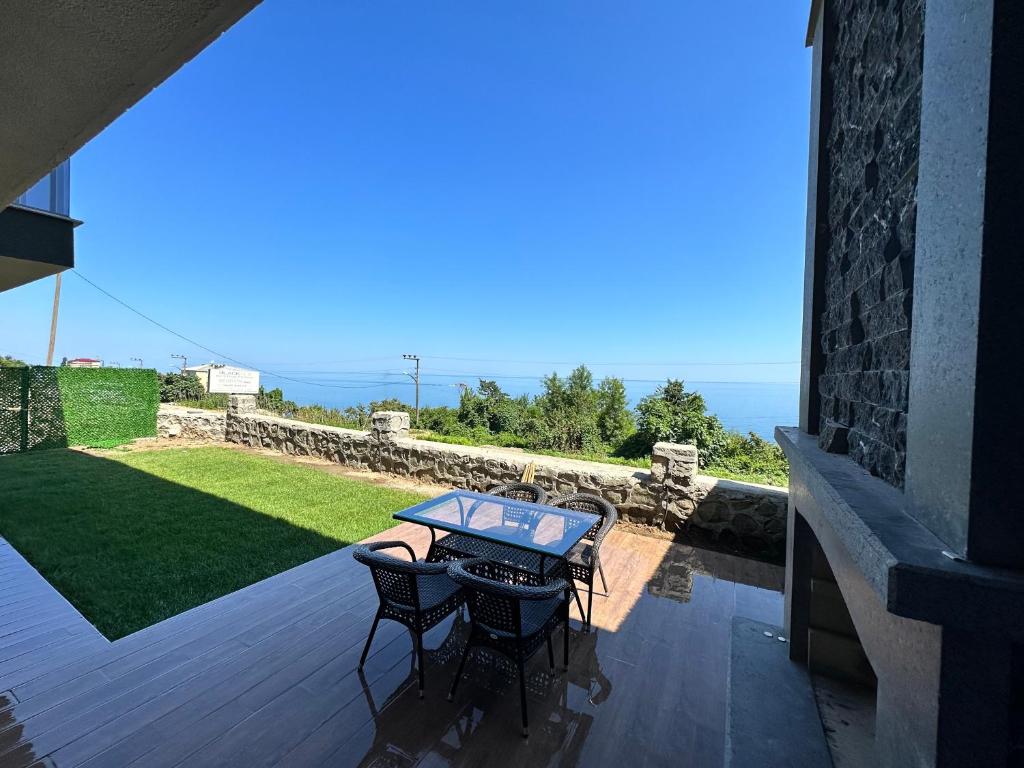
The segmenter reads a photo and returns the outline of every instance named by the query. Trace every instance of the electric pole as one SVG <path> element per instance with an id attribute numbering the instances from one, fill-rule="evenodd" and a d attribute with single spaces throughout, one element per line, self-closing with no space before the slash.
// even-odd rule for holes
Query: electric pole
<path id="1" fill-rule="evenodd" d="M 181 373 L 185 373 L 184 372 L 187 366 L 187 356 L 178 354 L 172 354 L 169 356 L 173 359 L 181 359 Z"/>
<path id="2" fill-rule="evenodd" d="M 403 359 L 410 360 L 415 362 L 415 375 L 407 374 L 412 378 L 415 383 L 415 424 L 417 428 L 419 427 L 420 377 L 420 359 L 418 355 L 403 354 Z"/>
<path id="3" fill-rule="evenodd" d="M 143 368 L 143 359 L 138 357 L 132 357 L 129 359 L 133 362 L 137 362 L 139 368 Z"/>
<path id="4" fill-rule="evenodd" d="M 51 321 L 51 325 L 46 365 L 52 367 L 55 344 L 58 316 L 60 293 L 61 289 L 62 273 L 57 273 L 56 279 Z"/>

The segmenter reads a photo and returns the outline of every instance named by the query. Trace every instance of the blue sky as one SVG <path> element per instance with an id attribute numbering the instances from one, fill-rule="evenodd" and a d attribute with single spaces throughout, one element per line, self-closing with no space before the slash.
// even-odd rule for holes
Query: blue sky
<path id="1" fill-rule="evenodd" d="M 268 0 L 74 156 L 71 214 L 85 221 L 76 234 L 77 268 L 100 286 L 179 332 L 234 358 L 282 371 L 403 371 L 402 352 L 426 355 L 425 371 L 524 374 L 570 369 L 572 361 L 600 362 L 595 372 L 656 379 L 671 375 L 700 380 L 796 381 L 798 365 L 677 365 L 681 363 L 795 361 L 799 359 L 810 59 L 802 45 L 808 3 L 586 2 L 289 2 Z M 128 364 L 131 356 L 166 371 L 175 352 L 203 362 L 212 356 L 152 326 L 69 274 L 65 277 L 56 356 L 92 356 Z M 45 358 L 53 280 L 0 294 L 0 351 L 40 362 Z"/>

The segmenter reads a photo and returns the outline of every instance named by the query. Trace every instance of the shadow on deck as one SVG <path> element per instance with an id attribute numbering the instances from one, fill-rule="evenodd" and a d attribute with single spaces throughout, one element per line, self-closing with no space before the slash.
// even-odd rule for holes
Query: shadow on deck
<path id="1" fill-rule="evenodd" d="M 454 617 L 428 633 L 427 698 L 417 698 L 411 639 L 403 627 L 383 622 L 363 673 L 355 667 L 377 603 L 368 571 L 354 561 L 346 547 L 76 657 L 50 659 L 33 674 L 0 675 L 0 766 L 347 765 L 378 766 L 445 765 L 724 765 L 730 742 L 730 673 L 735 621 L 780 624 L 782 616 L 782 570 L 776 566 L 614 531 L 602 550 L 611 594 L 594 599 L 594 631 L 584 635 L 574 621 L 569 672 L 549 673 L 543 653 L 532 659 L 530 680 L 531 736 L 520 738 L 514 670 L 475 654 L 454 703 L 445 699 L 466 628 Z M 405 523 L 376 537 L 407 540 L 422 555 L 429 539 L 425 529 Z M 767 754 L 761 765 L 788 764 Z"/>

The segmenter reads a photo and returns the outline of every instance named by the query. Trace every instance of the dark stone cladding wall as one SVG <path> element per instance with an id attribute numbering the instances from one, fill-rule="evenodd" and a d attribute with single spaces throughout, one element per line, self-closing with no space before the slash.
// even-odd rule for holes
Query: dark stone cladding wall
<path id="1" fill-rule="evenodd" d="M 821 400 L 820 446 L 826 450 L 848 454 L 872 473 L 901 488 L 904 480 L 918 153 L 919 148 L 923 27 L 923 0 L 835 0 L 831 15 L 832 57 L 825 64 L 832 86 L 831 123 L 826 145 L 829 177 L 827 221 L 829 240 L 824 273 L 825 308 L 821 326 L 825 366 L 819 381 Z"/>

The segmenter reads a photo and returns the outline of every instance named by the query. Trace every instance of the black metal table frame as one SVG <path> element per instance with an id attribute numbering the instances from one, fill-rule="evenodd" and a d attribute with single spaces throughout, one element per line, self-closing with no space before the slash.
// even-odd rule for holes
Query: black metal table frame
<path id="1" fill-rule="evenodd" d="M 571 572 L 567 555 L 558 556 L 514 543 L 490 538 L 473 532 L 465 528 L 450 526 L 440 523 L 398 518 L 396 513 L 395 518 L 427 527 L 430 532 L 431 540 L 425 560 L 431 562 L 437 539 L 435 529 L 466 536 L 539 556 L 538 576 L 542 585 L 548 579 L 544 569 L 546 557 L 562 561 L 568 590 L 576 601 L 584 631 L 589 632 L 590 626 Z M 459 505 L 464 526 L 479 505 L 491 499 L 477 499 L 467 513 L 464 509 L 462 499 L 456 495 L 455 499 Z M 531 570 L 519 567 L 516 563 L 503 563 L 516 570 L 534 575 Z M 582 539 L 588 528 L 584 528 L 578 539 L 566 549 L 566 553 Z M 530 502 L 520 502 L 528 506 Z"/>

